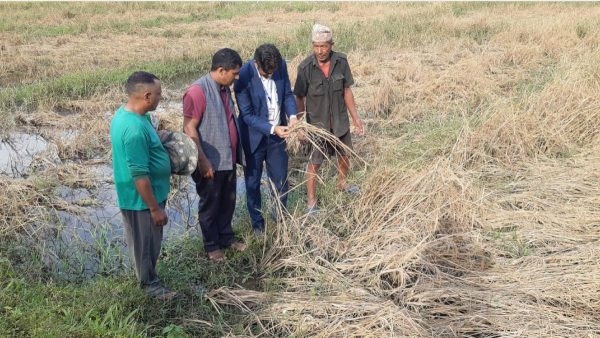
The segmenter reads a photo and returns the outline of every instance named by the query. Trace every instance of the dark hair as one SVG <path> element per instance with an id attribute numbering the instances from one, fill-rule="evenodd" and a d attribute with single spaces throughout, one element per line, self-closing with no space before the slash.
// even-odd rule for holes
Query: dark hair
<path id="1" fill-rule="evenodd" d="M 258 65 L 260 69 L 267 73 L 271 73 L 275 71 L 281 61 L 281 55 L 278 49 L 272 44 L 263 44 L 256 49 L 254 55 L 254 60 Z"/>
<path id="2" fill-rule="evenodd" d="M 141 71 L 136 71 L 129 76 L 125 85 L 125 90 L 127 94 L 135 93 L 138 89 L 138 85 L 143 85 L 154 84 L 156 80 L 159 80 L 159 78 L 153 74 L 147 72 Z"/>
<path id="3" fill-rule="evenodd" d="M 227 70 L 235 69 L 237 67 L 242 67 L 242 60 L 239 54 L 235 50 L 228 48 L 224 48 L 219 50 L 213 55 L 212 60 L 211 71 L 216 70 L 221 67 Z"/>

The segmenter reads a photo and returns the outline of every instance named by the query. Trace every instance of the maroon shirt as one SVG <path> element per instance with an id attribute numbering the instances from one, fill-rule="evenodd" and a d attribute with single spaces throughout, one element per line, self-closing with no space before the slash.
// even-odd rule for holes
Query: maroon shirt
<path id="1" fill-rule="evenodd" d="M 188 88 L 183 97 L 183 113 L 184 117 L 196 119 L 201 121 L 206 108 L 206 98 L 202 88 L 198 85 L 193 85 Z M 225 87 L 222 87 L 220 93 L 225 108 L 232 151 L 234 170 L 237 156 L 237 151 L 238 137 L 232 109 L 230 106 Z"/>

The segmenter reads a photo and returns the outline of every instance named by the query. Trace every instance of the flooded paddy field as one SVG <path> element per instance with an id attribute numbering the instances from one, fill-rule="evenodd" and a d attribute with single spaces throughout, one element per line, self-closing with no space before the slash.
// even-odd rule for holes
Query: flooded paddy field
<path id="1" fill-rule="evenodd" d="M 593 3 L 168 3 L 0 3 L 0 335 L 20 337 L 106 336 L 141 337 L 594 337 L 600 336 L 600 183 L 600 105 L 597 98 L 600 91 L 600 6 Z M 243 253 L 227 251 L 224 265 L 207 260 L 196 224 L 196 196 L 189 178 L 173 179 L 168 209 L 170 219 L 157 269 L 166 284 L 182 296 L 175 303 L 162 303 L 147 299 L 138 288 L 128 263 L 112 181 L 109 125 L 112 114 L 125 100 L 122 85 L 132 71 L 145 70 L 160 76 L 164 99 L 156 110 L 159 128 L 182 130 L 181 100 L 187 86 L 209 70 L 211 53 L 222 47 L 237 49 L 245 61 L 250 60 L 258 44 L 274 42 L 286 60 L 292 85 L 299 65 L 311 52 L 311 29 L 314 22 L 331 26 L 336 50 L 346 55 L 355 82 L 352 89 L 367 135 L 352 138 L 354 149 L 366 165 L 354 160 L 349 180 L 361 188 L 357 196 L 337 190 L 335 164 L 323 168 L 318 190 L 320 213 L 306 217 L 305 156 L 291 157 L 293 186 L 290 215 L 269 223 L 266 237 L 253 237 L 243 199 L 243 183 L 239 180 L 234 230 L 250 247 Z"/>
<path id="2" fill-rule="evenodd" d="M 85 176 L 86 184 L 64 184 L 60 180 L 51 182 L 53 198 L 61 201 L 61 208 L 46 207 L 45 217 L 32 223 L 31 228 L 43 249 L 42 254 L 48 269 L 54 273 L 57 278 L 72 279 L 90 278 L 98 274 L 108 274 L 128 269 L 130 264 L 123 236 L 123 219 L 118 207 L 111 162 L 102 157 L 89 158 L 83 161 L 65 160 L 60 159 L 55 139 L 62 143 L 77 142 L 78 130 L 45 130 L 39 134 L 22 131 L 13 132 L 0 141 L 0 176 L 18 182 L 32 176 L 37 176 L 44 181 L 44 171 L 69 166 L 75 166 L 81 175 Z M 193 181 L 190 176 L 174 176 L 172 178 L 172 186 L 166 209 L 169 220 L 163 234 L 165 242 L 188 237 L 201 238 L 197 215 L 198 209 L 198 198 Z M 181 109 L 181 102 L 173 103 L 166 101 L 152 115 L 157 127 L 172 126 L 178 124 L 176 112 Z M 242 175 L 237 178 L 237 205 L 245 205 L 245 185 Z M 110 119 L 112 113 L 108 112 L 104 115 Z M 47 139 L 40 134 L 54 136 Z"/>

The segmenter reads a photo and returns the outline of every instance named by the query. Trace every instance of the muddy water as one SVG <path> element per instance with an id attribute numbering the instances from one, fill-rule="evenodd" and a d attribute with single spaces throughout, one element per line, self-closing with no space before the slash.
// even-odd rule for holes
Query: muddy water
<path id="1" fill-rule="evenodd" d="M 37 224 L 38 229 L 43 229 L 39 244 L 42 249 L 42 254 L 48 267 L 57 277 L 71 280 L 91 277 L 97 274 L 110 274 L 120 270 L 128 269 L 129 261 L 123 237 L 123 222 L 117 203 L 117 198 L 113 180 L 112 166 L 108 163 L 88 166 L 89 171 L 95 176 L 95 187 L 90 189 L 82 188 L 71 188 L 60 184 L 53 193 L 73 207 L 66 210 L 49 210 L 49 218 Z M 38 135 L 16 132 L 0 143 L 0 175 L 17 179 L 25 177 L 33 172 L 40 158 L 42 163 L 50 160 L 58 165 L 62 164 L 57 154 L 56 145 Z M 164 229 L 164 240 L 168 241 L 187 236 L 201 237 L 197 221 L 198 199 L 193 182 L 190 177 L 172 176 L 172 190 L 166 209 L 170 221 Z M 242 177 L 237 178 L 237 211 L 245 209 L 245 185 Z M 77 132 L 64 132 L 58 137 L 69 139 Z M 169 106 L 167 110 L 176 108 Z"/>
<path id="2" fill-rule="evenodd" d="M 99 180 L 95 189 L 73 189 L 62 186 L 55 191 L 58 196 L 76 206 L 78 212 L 59 211 L 56 215 L 60 230 L 54 233 L 52 238 L 47 238 L 45 260 L 49 268 L 58 276 L 65 279 L 88 278 L 98 274 L 107 274 L 127 268 L 130 264 L 123 236 L 123 220 L 117 204 L 117 198 L 112 178 L 112 167 L 108 165 L 98 165 L 90 168 Z M 172 190 L 166 209 L 170 221 L 164 229 L 164 242 L 191 235 L 201 237 L 197 219 L 198 199 L 194 183 L 190 177 L 172 176 Z M 242 177 L 237 178 L 237 197 L 238 209 L 245 197 L 245 185 Z"/>
<path id="3" fill-rule="evenodd" d="M 65 227 L 82 231 L 80 234 L 84 239 L 88 238 L 86 232 L 92 227 L 99 224 L 108 224 L 116 228 L 121 228 L 122 222 L 120 211 L 117 205 L 117 197 L 112 178 L 112 168 L 108 165 L 99 165 L 89 169 L 97 175 L 99 182 L 95 189 L 73 189 L 62 186 L 57 189 L 56 194 L 63 199 L 77 206 L 81 211 L 77 214 L 65 212 L 60 212 L 60 219 Z M 164 236 L 167 238 L 176 237 L 183 234 L 189 230 L 194 231 L 197 227 L 197 211 L 198 199 L 193 181 L 188 177 L 184 178 L 173 176 L 174 186 L 166 207 L 169 218 L 169 224 L 165 228 Z M 237 190 L 239 200 L 245 193 L 243 179 L 238 177 Z"/>
<path id="4" fill-rule="evenodd" d="M 35 156 L 45 151 L 48 147 L 48 142 L 39 135 L 18 132 L 12 134 L 6 139 L 0 142 L 0 174 L 6 175 L 14 178 L 24 175 L 31 164 Z"/>

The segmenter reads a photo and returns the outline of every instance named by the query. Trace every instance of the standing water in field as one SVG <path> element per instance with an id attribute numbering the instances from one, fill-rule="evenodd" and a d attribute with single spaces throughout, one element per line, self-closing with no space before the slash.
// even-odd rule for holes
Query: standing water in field
<path id="1" fill-rule="evenodd" d="M 48 142 L 39 135 L 18 132 L 10 135 L 4 140 L 0 141 L 0 174 L 6 175 L 12 177 L 19 177 L 24 174 L 31 164 L 35 155 L 45 151 L 48 147 Z"/>
<path id="2" fill-rule="evenodd" d="M 66 279 L 88 278 L 98 274 L 110 274 L 120 271 L 129 264 L 123 234 L 123 220 L 117 204 L 117 197 L 113 182 L 112 166 L 105 164 L 89 167 L 98 179 L 95 188 L 70 188 L 62 185 L 55 190 L 59 197 L 73 205 L 76 211 L 56 211 L 53 218 L 57 230 L 46 237 L 44 258 L 47 265 L 57 276 Z M 164 241 L 190 236 L 201 236 L 198 225 L 197 216 L 198 197 L 195 191 L 195 185 L 189 176 L 172 176 L 172 187 L 166 210 L 170 221 L 164 228 Z M 245 186 L 242 178 L 238 178 L 237 183 L 238 204 L 243 205 L 239 200 L 245 198 Z"/>
<path id="3" fill-rule="evenodd" d="M 130 264 L 123 236 L 123 220 L 118 206 L 111 163 L 100 153 L 95 154 L 92 160 L 60 160 L 57 144 L 66 145 L 81 141 L 79 130 L 43 130 L 43 135 L 50 135 L 48 139 L 38 135 L 21 132 L 14 132 L 0 142 L 0 176 L 22 181 L 32 176 L 52 187 L 51 196 L 45 197 L 57 202 L 45 208 L 45 216 L 34 220 L 33 232 L 45 263 L 50 271 L 58 278 L 69 280 L 79 280 L 99 274 L 106 275 L 122 271 Z M 189 176 L 172 176 L 170 193 L 166 210 L 170 221 L 164 229 L 164 242 L 188 236 L 201 237 L 197 219 L 198 199 L 194 183 Z M 174 123 L 178 121 L 180 104 L 163 104 L 151 116 L 156 128 L 160 123 L 172 131 L 182 128 Z M 237 179 L 238 212 L 244 212 L 245 186 L 242 177 Z M 61 169 L 72 166 L 85 173 L 82 184 L 71 181 L 71 171 Z M 48 176 L 46 169 L 50 169 L 55 174 Z M 106 116 L 109 121 L 113 112 L 107 112 Z"/>

